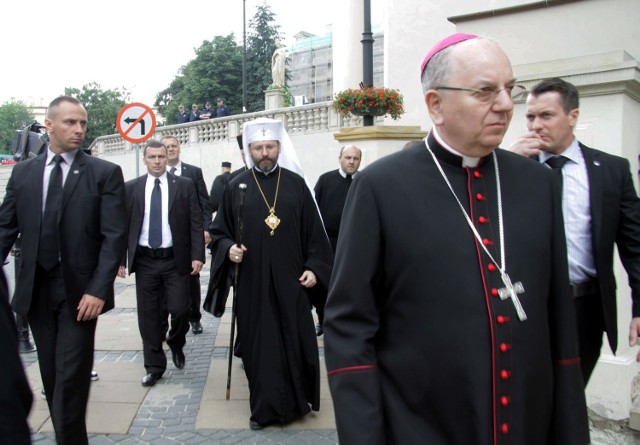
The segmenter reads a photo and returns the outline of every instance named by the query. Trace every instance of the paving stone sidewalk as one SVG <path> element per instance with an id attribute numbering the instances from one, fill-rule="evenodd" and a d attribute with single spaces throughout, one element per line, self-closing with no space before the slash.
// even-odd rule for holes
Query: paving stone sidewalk
<path id="1" fill-rule="evenodd" d="M 142 388 L 140 381 L 144 373 L 141 341 L 137 325 L 134 277 L 115 280 L 116 308 L 99 318 L 96 336 L 95 368 L 100 378 L 92 384 L 87 416 L 90 444 L 297 444 L 338 444 L 333 415 L 333 409 L 325 376 L 321 383 L 321 410 L 287 426 L 270 427 L 255 432 L 248 428 L 249 411 L 248 386 L 239 360 L 235 360 L 232 367 L 231 400 L 225 400 L 230 326 L 229 310 L 220 320 L 204 312 L 202 321 L 204 332 L 198 336 L 189 332 L 185 346 L 186 366 L 182 369 L 174 368 L 169 352 L 167 370 L 161 380 L 152 388 Z M 55 444 L 54 434 L 46 403 L 40 396 L 42 386 L 39 374 L 36 352 L 21 355 L 33 389 L 34 403 L 29 420 L 33 432 L 32 443 L 42 445 Z M 204 294 L 209 277 L 206 269 L 201 278 Z M 319 341 L 321 363 L 324 377 L 323 343 L 321 337 Z M 13 271 L 7 270 L 9 278 Z"/>

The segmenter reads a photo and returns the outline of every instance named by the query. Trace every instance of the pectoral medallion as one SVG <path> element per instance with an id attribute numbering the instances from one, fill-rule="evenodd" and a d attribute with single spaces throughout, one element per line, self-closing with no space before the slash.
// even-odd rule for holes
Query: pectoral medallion
<path id="1" fill-rule="evenodd" d="M 269 214 L 264 221 L 267 226 L 271 229 L 270 236 L 274 236 L 275 230 L 279 225 L 281 221 L 279 217 L 275 213 L 275 209 L 277 201 L 278 194 L 280 181 L 281 169 L 282 168 L 278 167 L 278 176 L 273 206 L 270 206 L 257 178 L 255 172 L 255 167 L 252 171 L 256 184 L 268 209 L 269 209 Z"/>
<path id="2" fill-rule="evenodd" d="M 279 225 L 281 221 L 279 217 L 275 214 L 275 210 L 274 208 L 270 208 L 269 213 L 265 220 L 266 225 L 271 229 L 270 235 L 273 236 L 275 230 Z"/>

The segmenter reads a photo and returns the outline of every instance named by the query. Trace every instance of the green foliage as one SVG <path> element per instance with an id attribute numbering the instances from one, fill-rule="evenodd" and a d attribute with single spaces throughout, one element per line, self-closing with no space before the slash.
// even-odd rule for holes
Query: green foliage
<path id="1" fill-rule="evenodd" d="M 202 111 L 206 101 L 210 101 L 215 109 L 217 98 L 222 98 L 232 113 L 242 110 L 242 48 L 235 42 L 234 33 L 225 36 L 215 36 L 212 41 L 203 41 L 200 47 L 195 49 L 196 57 L 183 66 L 168 88 L 157 94 L 155 104 L 158 108 L 159 113 L 163 115 L 167 124 L 175 124 L 179 105 L 183 104 L 189 112 L 193 103 L 198 104 Z"/>
<path id="2" fill-rule="evenodd" d="M 280 85 L 273 85 L 273 84 L 268 87 L 267 86 L 267 90 L 280 89 L 284 90 L 284 105 L 285 107 L 289 107 L 294 105 L 294 100 L 293 96 L 289 87 L 285 85 L 284 86 Z"/>
<path id="3" fill-rule="evenodd" d="M 274 24 L 275 20 L 275 15 L 266 3 L 257 7 L 257 12 L 249 22 L 250 30 L 248 34 L 247 43 L 247 111 L 251 112 L 264 110 L 264 91 L 272 84 L 271 65 L 271 59 L 276 47 L 275 42 L 282 39 L 279 25 Z M 285 71 L 286 80 L 290 79 L 290 74 Z"/>
<path id="4" fill-rule="evenodd" d="M 88 147 L 97 137 L 117 133 L 116 124 L 117 115 L 120 110 L 129 101 L 129 92 L 125 90 L 103 90 L 99 84 L 95 83 L 90 83 L 83 86 L 81 90 L 76 88 L 65 88 L 65 94 L 76 98 L 82 103 L 87 111 L 88 117 L 88 129 L 85 141 L 85 147 Z"/>
<path id="5" fill-rule="evenodd" d="M 179 70 L 176 76 L 167 88 L 157 93 L 154 105 L 164 117 L 167 124 L 175 124 L 179 105 L 184 104 L 186 111 L 191 111 L 191 105 L 195 103 L 202 110 L 206 101 L 210 101 L 215 109 L 217 98 L 223 98 L 232 114 L 242 112 L 242 45 L 237 44 L 233 33 L 226 36 L 216 36 L 210 41 L 204 40 L 199 48 L 194 48 L 195 58 L 191 60 Z M 257 8 L 256 14 L 249 22 L 249 30 L 247 36 L 247 112 L 264 110 L 264 91 L 272 83 L 271 68 L 271 57 L 276 48 L 275 42 L 282 38 L 279 25 L 274 24 L 274 15 L 266 2 Z M 290 80 L 290 75 L 287 71 L 285 79 Z"/>
<path id="6" fill-rule="evenodd" d="M 0 153 L 10 153 L 10 148 L 15 130 L 19 130 L 23 129 L 35 121 L 34 115 L 29 108 L 21 102 L 15 101 L 9 101 L 0 106 Z"/>

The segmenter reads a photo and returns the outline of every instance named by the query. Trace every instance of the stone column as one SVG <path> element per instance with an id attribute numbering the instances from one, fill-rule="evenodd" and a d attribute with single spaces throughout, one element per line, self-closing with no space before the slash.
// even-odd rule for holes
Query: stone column
<path id="1" fill-rule="evenodd" d="M 344 5 L 344 10 L 336 15 L 337 19 L 332 27 L 333 65 L 333 85 L 334 93 L 349 88 L 357 88 L 362 79 L 362 46 L 361 42 L 364 25 L 364 4 L 363 0 L 351 0 Z"/>

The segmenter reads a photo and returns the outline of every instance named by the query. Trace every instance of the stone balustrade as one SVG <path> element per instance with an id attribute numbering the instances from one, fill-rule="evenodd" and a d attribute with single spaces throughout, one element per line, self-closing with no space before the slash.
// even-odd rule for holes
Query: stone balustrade
<path id="1" fill-rule="evenodd" d="M 208 143 L 226 143 L 233 140 L 240 133 L 243 123 L 262 117 L 266 117 L 283 121 L 286 129 L 291 136 L 327 132 L 335 132 L 346 127 L 356 127 L 362 125 L 362 117 L 352 116 L 344 117 L 335 112 L 332 107 L 332 101 L 251 113 L 238 114 L 226 117 L 181 124 L 157 127 L 153 137 L 159 139 L 166 135 L 172 135 L 176 137 L 181 145 Z M 126 154 L 130 152 L 135 144 L 126 141 L 118 134 L 98 137 L 90 147 L 93 155 L 101 157 Z M 382 121 L 381 117 L 375 119 Z"/>

